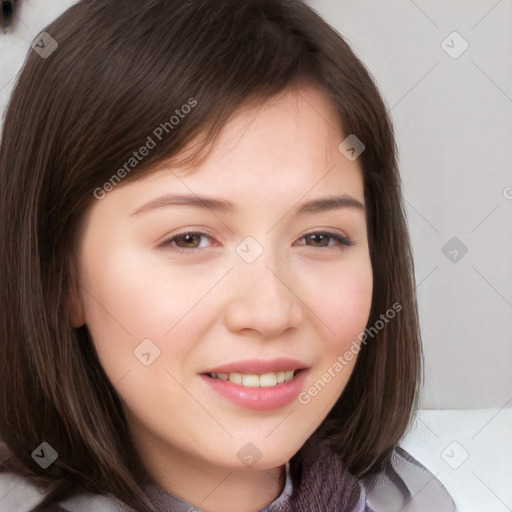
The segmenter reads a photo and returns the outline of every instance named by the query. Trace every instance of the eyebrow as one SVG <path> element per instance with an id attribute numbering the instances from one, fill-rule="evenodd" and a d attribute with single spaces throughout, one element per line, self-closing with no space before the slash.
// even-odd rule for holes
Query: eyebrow
<path id="1" fill-rule="evenodd" d="M 200 195 L 164 195 L 143 205 L 129 215 L 132 216 L 164 207 L 173 206 L 183 206 L 198 207 L 222 213 L 236 213 L 238 209 L 235 204 L 229 201 L 221 199 Z M 334 195 L 315 199 L 302 203 L 295 212 L 296 215 L 311 213 L 317 213 L 336 209 L 347 208 L 354 208 L 366 213 L 365 205 L 358 200 L 347 195 Z"/>

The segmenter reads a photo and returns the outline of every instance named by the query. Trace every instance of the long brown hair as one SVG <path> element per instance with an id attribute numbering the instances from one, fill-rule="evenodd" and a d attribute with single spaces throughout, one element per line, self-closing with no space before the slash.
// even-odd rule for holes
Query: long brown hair
<path id="1" fill-rule="evenodd" d="M 405 220 L 392 126 L 385 106 L 370 75 L 340 35 L 302 0 L 268 0 L 168 1 L 81 0 L 44 30 L 59 46 L 44 44 L 46 55 L 32 49 L 19 76 L 6 112 L 0 151 L 0 336 L 0 437 L 12 455 L 2 465 L 49 489 L 43 504 L 48 504 L 80 491 L 114 495 L 136 510 L 152 510 L 141 487 L 147 476 L 128 433 L 127 423 L 118 395 L 100 365 L 86 326 L 73 330 L 68 306 L 76 285 L 76 246 L 85 212 L 96 200 L 98 187 L 103 187 L 159 126 L 168 121 L 161 142 L 129 172 L 123 173 L 123 183 L 137 178 L 181 152 L 191 141 L 201 140 L 192 153 L 190 163 L 205 154 L 232 115 L 246 105 L 262 105 L 276 95 L 308 80 L 325 92 L 338 114 L 342 133 L 356 135 L 366 146 L 361 155 L 370 250 L 374 281 L 370 327 L 396 302 L 402 310 L 363 346 L 346 389 L 317 432 L 325 436 L 353 474 L 359 477 L 381 466 L 404 433 L 416 400 L 422 363 L 411 252 Z M 58 459 L 47 469 L 39 468 L 30 455 L 44 440 L 58 451 Z M 181 106 L 194 100 L 194 108 L 177 123 L 169 121 Z M 301 459 L 301 450 L 292 460 L 296 473 Z"/>

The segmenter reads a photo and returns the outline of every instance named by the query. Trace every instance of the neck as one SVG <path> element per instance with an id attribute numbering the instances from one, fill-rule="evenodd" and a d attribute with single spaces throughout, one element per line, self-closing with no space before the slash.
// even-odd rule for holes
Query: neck
<path id="1" fill-rule="evenodd" d="M 138 447 L 141 457 L 150 476 L 157 486 L 185 502 L 204 512 L 224 512 L 228 510 L 237 510 L 237 512 L 256 512 L 273 502 L 281 493 L 285 484 L 286 474 L 284 465 L 268 469 L 237 469 L 225 468 L 210 464 L 202 458 L 191 457 L 190 453 L 185 453 L 174 447 L 167 446 L 163 448 L 153 440 Z"/>

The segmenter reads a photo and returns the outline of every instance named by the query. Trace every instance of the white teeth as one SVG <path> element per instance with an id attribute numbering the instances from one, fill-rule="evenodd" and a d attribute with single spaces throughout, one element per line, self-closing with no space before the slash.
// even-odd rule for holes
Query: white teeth
<path id="1" fill-rule="evenodd" d="M 231 382 L 238 385 L 242 385 L 248 387 L 272 387 L 289 381 L 293 379 L 295 372 L 294 370 L 289 370 L 287 371 L 270 372 L 263 374 L 243 374 L 236 372 L 228 373 L 212 373 L 208 374 L 213 378 L 216 378 L 225 381 L 229 380 Z"/>
<path id="2" fill-rule="evenodd" d="M 249 387 L 259 387 L 260 383 L 258 375 L 243 375 L 242 378 L 242 385 Z"/>
<path id="3" fill-rule="evenodd" d="M 294 372 L 293 370 L 288 370 L 290 371 L 286 371 L 284 376 L 284 380 L 287 381 L 291 380 L 293 378 Z"/>
<path id="4" fill-rule="evenodd" d="M 259 376 L 259 386 L 262 387 L 268 387 L 275 386 L 277 383 L 277 377 L 276 373 L 271 372 Z"/>
<path id="5" fill-rule="evenodd" d="M 242 383 L 242 374 L 238 373 L 230 373 L 229 376 L 229 381 L 233 383 L 241 385 Z"/>

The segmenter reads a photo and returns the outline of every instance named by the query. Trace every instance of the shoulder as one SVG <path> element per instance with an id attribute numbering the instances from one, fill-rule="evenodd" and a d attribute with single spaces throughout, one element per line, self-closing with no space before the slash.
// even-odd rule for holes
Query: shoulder
<path id="1" fill-rule="evenodd" d="M 377 512 L 393 510 L 401 510 L 409 512 L 429 512 L 433 510 L 437 512 L 455 512 L 456 508 L 451 496 L 441 482 L 424 466 L 402 448 L 397 447 L 393 452 L 389 463 L 379 472 L 364 476 L 361 481 L 366 493 L 367 504 Z"/>
<path id="2" fill-rule="evenodd" d="M 36 506 L 42 502 L 44 498 L 44 493 L 39 488 L 20 476 L 9 472 L 0 472 L 0 512 L 30 512 Z M 103 496 L 91 494 L 80 494 L 67 499 L 59 503 L 48 508 L 48 512 L 82 512 L 98 512 L 99 509 L 103 512 L 126 512 L 127 510 L 121 503 L 116 500 Z"/>
<path id="3" fill-rule="evenodd" d="M 35 506 L 42 501 L 44 497 L 38 488 L 16 474 L 7 472 L 0 472 L 0 512 L 28 512 Z"/>

